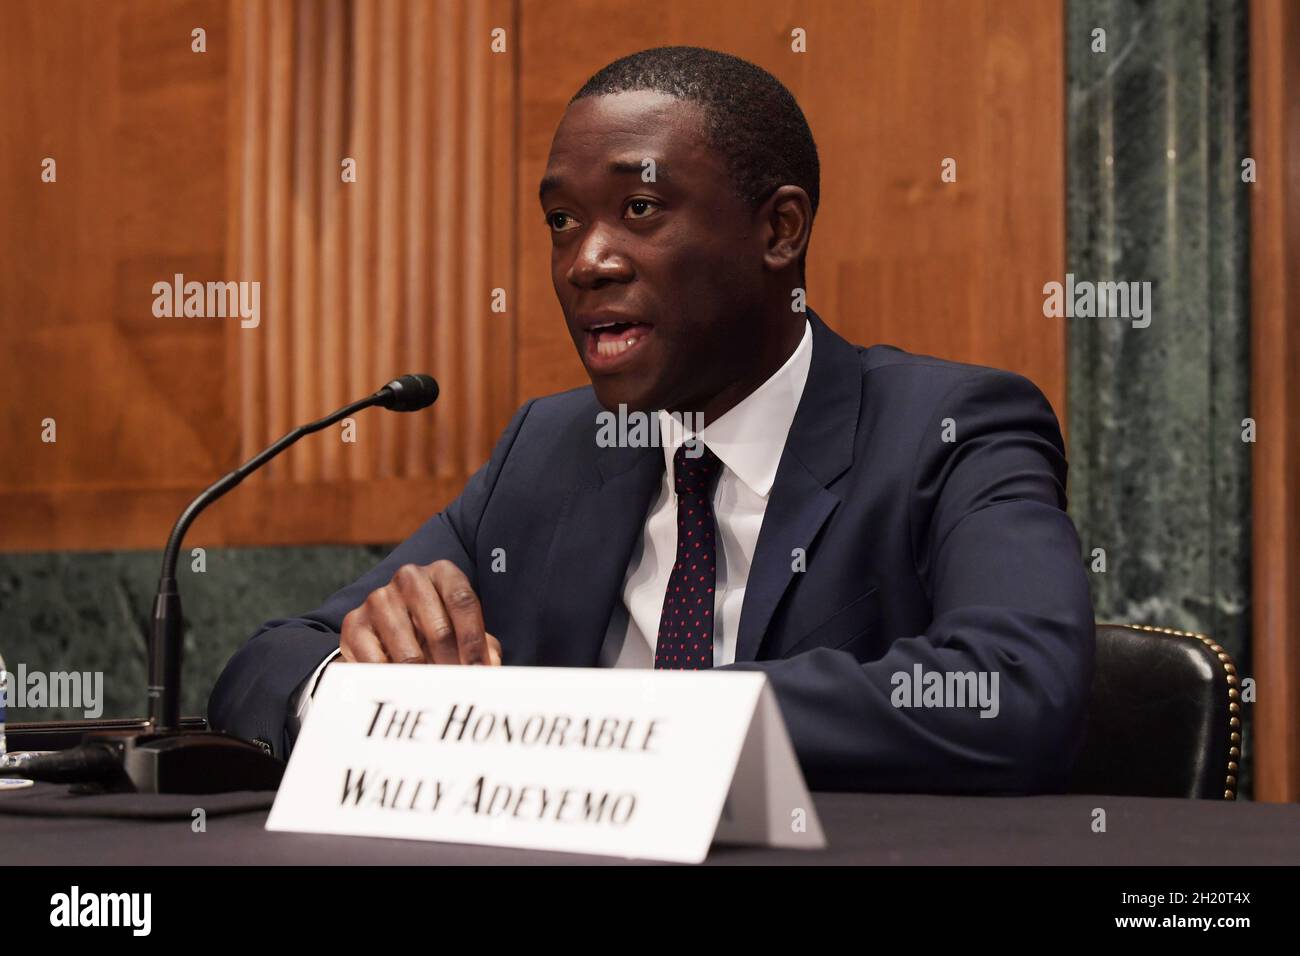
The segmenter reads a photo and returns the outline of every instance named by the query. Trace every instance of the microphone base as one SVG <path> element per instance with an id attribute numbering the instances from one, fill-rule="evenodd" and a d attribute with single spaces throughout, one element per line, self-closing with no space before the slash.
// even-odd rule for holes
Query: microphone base
<path id="1" fill-rule="evenodd" d="M 83 743 L 105 745 L 114 752 L 121 767 L 116 780 L 109 782 L 113 789 L 142 793 L 201 794 L 278 789 L 286 764 L 255 744 L 234 736 L 214 731 L 177 731 L 163 732 L 115 733 L 111 731 L 86 735 Z"/>

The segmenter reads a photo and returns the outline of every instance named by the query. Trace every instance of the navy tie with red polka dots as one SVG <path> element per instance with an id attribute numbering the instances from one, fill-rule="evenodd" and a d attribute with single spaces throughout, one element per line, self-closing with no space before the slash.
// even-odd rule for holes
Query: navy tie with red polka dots
<path id="1" fill-rule="evenodd" d="M 676 560 L 667 587 L 660 619 L 655 659 L 655 669 L 699 669 L 713 667 L 714 597 L 716 575 L 715 524 L 712 502 L 713 481 L 723 464 L 706 446 L 696 444 L 681 446 L 674 455 L 674 478 L 677 497 L 677 539 Z"/>

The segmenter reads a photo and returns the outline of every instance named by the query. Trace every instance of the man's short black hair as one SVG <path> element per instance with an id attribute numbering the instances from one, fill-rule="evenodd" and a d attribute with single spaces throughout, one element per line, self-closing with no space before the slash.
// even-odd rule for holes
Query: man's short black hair
<path id="1" fill-rule="evenodd" d="M 614 61 L 592 76 L 569 103 L 591 96 L 643 90 L 661 92 L 703 105 L 708 119 L 708 133 L 715 148 L 724 153 L 739 196 L 756 208 L 780 185 L 798 185 L 808 193 L 814 217 L 819 203 L 819 162 L 815 142 L 802 110 L 786 87 L 770 73 L 744 59 L 712 50 L 685 45 L 647 49 Z"/>

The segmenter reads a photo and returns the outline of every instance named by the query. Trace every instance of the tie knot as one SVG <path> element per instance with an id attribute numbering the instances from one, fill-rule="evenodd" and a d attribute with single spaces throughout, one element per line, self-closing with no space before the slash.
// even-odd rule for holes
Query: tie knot
<path id="1" fill-rule="evenodd" d="M 674 454 L 674 477 L 676 492 L 679 496 L 693 494 L 708 495 L 712 481 L 721 469 L 722 464 L 715 454 L 698 440 L 685 443 Z"/>

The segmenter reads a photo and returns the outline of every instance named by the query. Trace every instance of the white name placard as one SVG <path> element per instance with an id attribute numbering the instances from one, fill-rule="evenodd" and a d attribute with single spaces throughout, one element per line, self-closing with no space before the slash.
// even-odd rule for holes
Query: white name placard
<path id="1" fill-rule="evenodd" d="M 454 667 L 339 663 L 324 671 L 266 825 L 271 830 L 403 838 L 589 853 L 683 862 L 702 862 L 713 841 L 821 849 L 826 842 L 767 677 L 755 672 L 623 670 L 534 667 Z"/>

